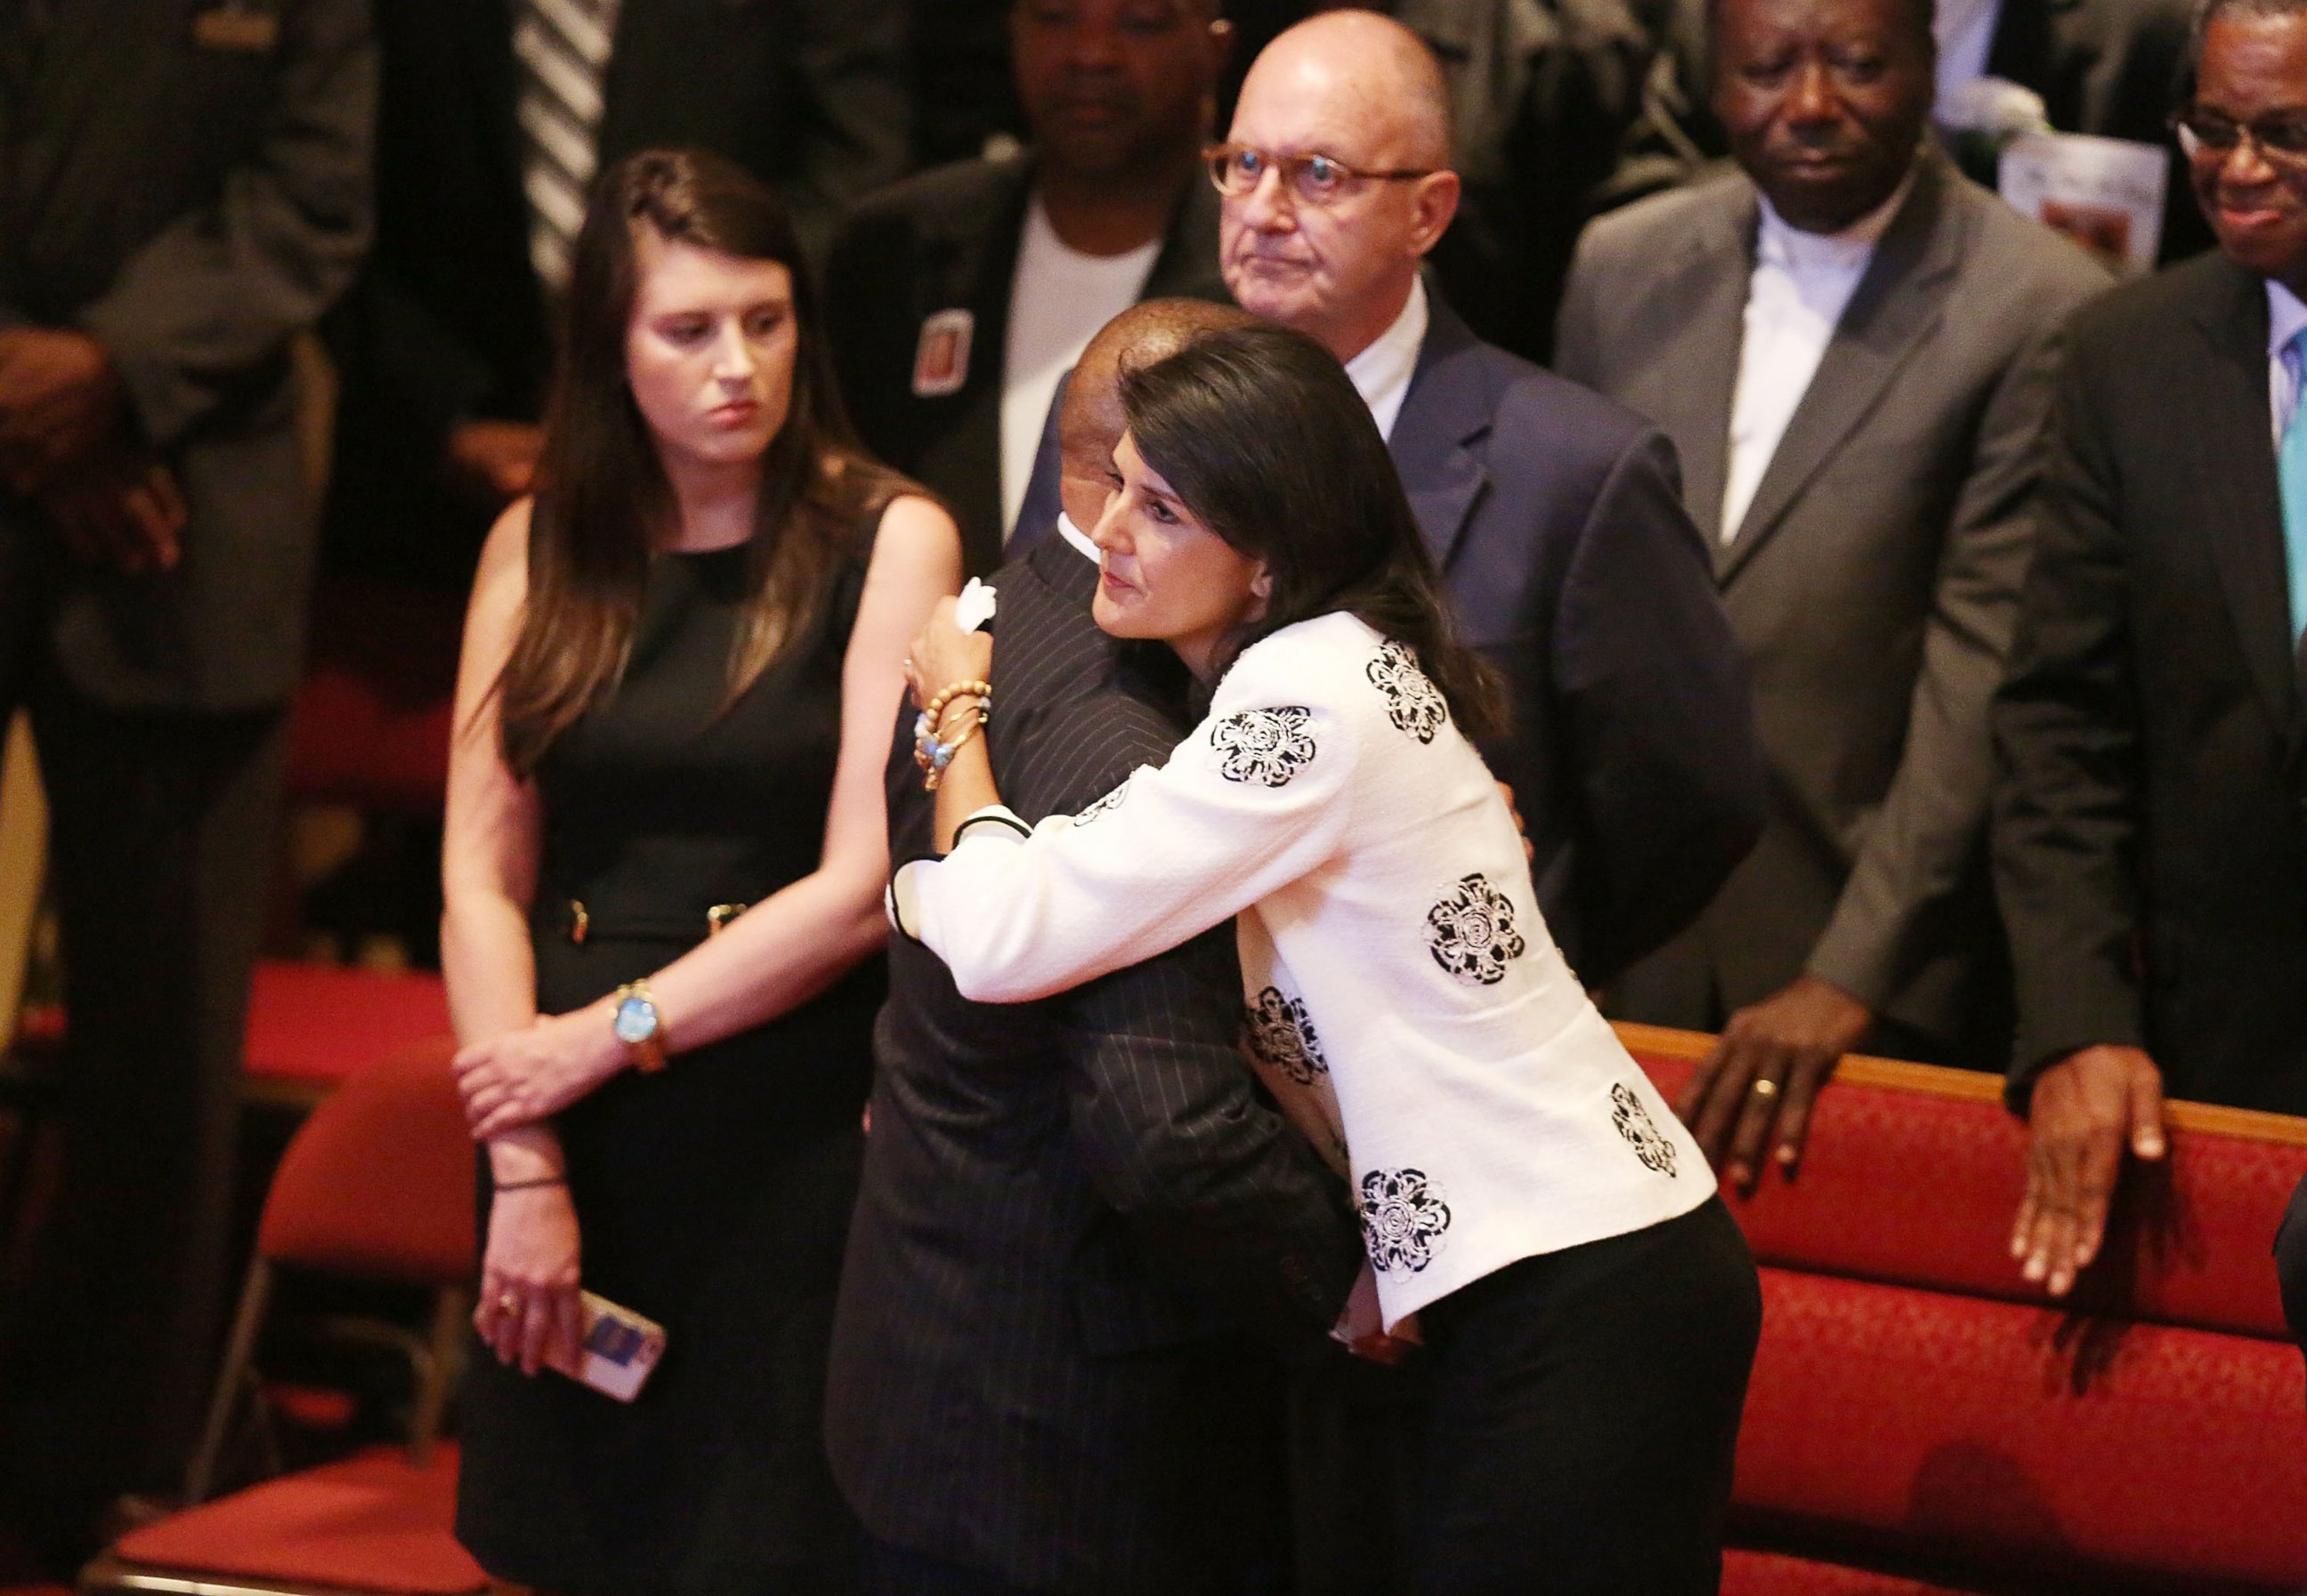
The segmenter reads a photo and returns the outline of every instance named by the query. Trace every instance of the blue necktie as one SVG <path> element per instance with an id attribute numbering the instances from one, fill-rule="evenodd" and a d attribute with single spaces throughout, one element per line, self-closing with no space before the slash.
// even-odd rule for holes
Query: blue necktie
<path id="1" fill-rule="evenodd" d="M 2294 648 L 2307 625 L 2307 393 L 2302 373 L 2307 373 L 2307 328 L 2303 328 L 2285 345 L 2283 356 L 2293 381 L 2294 405 L 2278 449 L 2278 470 L 2288 579 L 2289 609 Z"/>
<path id="2" fill-rule="evenodd" d="M 1062 507 L 1060 493 L 1061 464 L 1058 426 L 1071 374 L 1069 370 L 1059 382 L 1046 416 L 1033 468 L 1020 511 L 1004 550 L 1004 564 L 1026 558 L 1054 528 Z"/>

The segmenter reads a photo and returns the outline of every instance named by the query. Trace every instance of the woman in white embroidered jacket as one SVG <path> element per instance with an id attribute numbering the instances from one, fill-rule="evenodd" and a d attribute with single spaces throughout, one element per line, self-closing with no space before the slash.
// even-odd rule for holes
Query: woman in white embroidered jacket
<path id="1" fill-rule="evenodd" d="M 892 918 L 944 957 L 969 998 L 1022 1001 L 1074 986 L 1236 916 L 1247 1001 L 1246 1052 L 1289 1112 L 1353 1181 L 1385 1327 L 1416 1319 L 1433 1366 L 1410 1559 L 1419 1592 L 1713 1591 L 1720 1576 L 1719 1527 L 1761 1309 L 1754 1266 L 1698 1149 L 1588 1000 L 1540 922 L 1515 824 L 1473 744 L 1502 720 L 1492 673 L 1450 638 L 1432 569 L 1380 434 L 1335 358 L 1299 334 L 1265 327 L 1215 333 L 1121 380 L 1128 430 L 1116 451 L 1116 487 L 1093 534 L 1103 568 L 1094 615 L 1111 634 L 1167 644 L 1211 697 L 1205 717 L 1162 769 L 1145 768 L 1084 812 L 1030 827 L 999 806 L 983 739 L 1000 735 L 982 699 L 996 644 L 939 613 L 914 644 L 911 670 L 925 714 L 920 757 L 939 784 L 939 860 L 909 862 L 892 881 Z"/>

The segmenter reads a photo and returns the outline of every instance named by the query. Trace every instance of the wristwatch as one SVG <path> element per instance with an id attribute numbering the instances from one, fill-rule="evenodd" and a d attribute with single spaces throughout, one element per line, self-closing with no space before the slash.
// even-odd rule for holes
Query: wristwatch
<path id="1" fill-rule="evenodd" d="M 646 982 L 637 980 L 617 988 L 618 1001 L 613 1017 L 613 1033 L 626 1047 L 635 1068 L 643 1074 L 659 1073 L 666 1067 L 666 1054 L 659 1010 Z"/>

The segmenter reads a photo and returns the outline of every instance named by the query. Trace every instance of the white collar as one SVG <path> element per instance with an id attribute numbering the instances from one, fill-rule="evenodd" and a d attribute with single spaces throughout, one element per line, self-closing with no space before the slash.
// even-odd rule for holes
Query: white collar
<path id="1" fill-rule="evenodd" d="M 2268 355 L 2270 361 L 2279 360 L 2284 349 L 2303 328 L 2307 328 L 2307 304 L 2286 287 L 2272 279 L 2268 279 L 2265 285 L 2269 314 Z"/>
<path id="2" fill-rule="evenodd" d="M 1343 368 L 1369 408 L 1382 435 L 1389 435 L 1411 382 L 1429 322 L 1428 304 L 1421 279 L 1413 278 L 1410 294 L 1401 312 L 1384 333 L 1349 361 Z"/>
<path id="3" fill-rule="evenodd" d="M 1071 519 L 1068 514 L 1061 510 L 1056 524 L 1056 529 L 1060 536 L 1084 556 L 1093 563 L 1102 564 L 1101 553 L 1096 545 Z"/>
<path id="4" fill-rule="evenodd" d="M 1759 195 L 1762 214 L 1756 250 L 1761 260 L 1792 270 L 1863 269 L 1915 184 L 1915 167 L 1912 164 L 1896 189 L 1882 204 L 1848 227 L 1830 235 L 1800 230 L 1783 219 L 1765 195 Z"/>

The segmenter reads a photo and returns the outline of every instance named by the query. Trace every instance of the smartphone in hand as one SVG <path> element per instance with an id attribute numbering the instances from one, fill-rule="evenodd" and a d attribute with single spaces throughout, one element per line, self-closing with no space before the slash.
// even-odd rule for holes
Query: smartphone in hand
<path id="1" fill-rule="evenodd" d="M 620 1402 L 633 1401 L 663 1355 L 667 1337 L 661 1325 L 589 1291 L 580 1292 L 583 1317 L 579 1353 L 573 1364 L 556 1360 L 551 1365 L 559 1372 Z"/>

